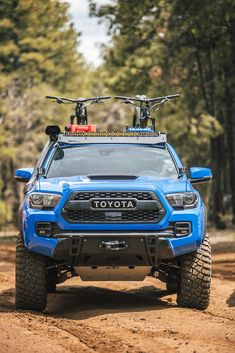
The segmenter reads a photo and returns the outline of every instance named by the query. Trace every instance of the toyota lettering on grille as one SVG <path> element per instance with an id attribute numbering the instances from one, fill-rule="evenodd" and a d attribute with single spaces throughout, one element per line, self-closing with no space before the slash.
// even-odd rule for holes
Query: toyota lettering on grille
<path id="1" fill-rule="evenodd" d="M 136 207 L 136 200 L 134 199 L 93 199 L 95 200 L 91 200 L 91 209 L 119 209 L 126 210 L 135 209 Z"/>

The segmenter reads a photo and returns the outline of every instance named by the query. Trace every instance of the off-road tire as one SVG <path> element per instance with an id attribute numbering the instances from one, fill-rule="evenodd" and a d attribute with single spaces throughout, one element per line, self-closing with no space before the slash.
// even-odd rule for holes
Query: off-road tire
<path id="1" fill-rule="evenodd" d="M 51 269 L 47 271 L 46 277 L 46 281 L 47 293 L 54 293 L 56 290 L 57 278 L 58 274 L 58 270 L 56 269 Z"/>
<path id="2" fill-rule="evenodd" d="M 46 273 L 45 264 L 45 257 L 41 255 L 30 252 L 25 247 L 21 236 L 19 235 L 16 245 L 16 299 L 15 304 L 17 309 L 31 310 L 38 311 L 42 311 L 46 307 L 47 301 Z"/>
<path id="3" fill-rule="evenodd" d="M 178 281 L 168 281 L 170 282 L 166 282 L 166 286 L 167 292 L 171 293 L 174 294 L 172 293 L 177 293 L 179 285 L 180 284 L 176 282 Z"/>
<path id="4" fill-rule="evenodd" d="M 210 295 L 211 273 L 211 249 L 209 239 L 207 235 L 205 235 L 204 239 L 199 249 L 195 252 L 184 255 L 181 258 L 181 276 L 179 289 L 177 295 L 177 302 L 179 306 L 193 308 L 203 310 L 207 308 L 209 304 Z"/>
<path id="5" fill-rule="evenodd" d="M 132 125 L 132 126 L 136 128 L 139 123 L 140 125 L 140 109 L 139 107 L 135 107 L 134 110 Z"/>

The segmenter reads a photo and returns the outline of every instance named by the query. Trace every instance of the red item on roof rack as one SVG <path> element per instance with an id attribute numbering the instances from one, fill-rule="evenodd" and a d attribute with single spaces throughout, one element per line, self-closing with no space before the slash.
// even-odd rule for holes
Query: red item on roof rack
<path id="1" fill-rule="evenodd" d="M 66 127 L 66 131 L 73 133 L 76 132 L 96 132 L 96 125 L 90 124 L 84 125 L 80 125 L 70 124 L 70 125 Z"/>

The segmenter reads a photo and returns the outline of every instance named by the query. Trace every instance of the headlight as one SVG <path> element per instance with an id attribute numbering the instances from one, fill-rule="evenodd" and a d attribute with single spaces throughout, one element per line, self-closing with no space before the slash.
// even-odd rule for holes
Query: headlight
<path id="1" fill-rule="evenodd" d="M 31 208 L 44 209 L 46 208 L 51 209 L 55 207 L 59 201 L 61 197 L 62 196 L 57 194 L 41 193 L 30 193 L 28 199 L 29 207 Z"/>
<path id="2" fill-rule="evenodd" d="M 196 193 L 192 192 L 188 192 L 184 193 L 170 194 L 166 195 L 166 198 L 170 204 L 173 208 L 193 208 L 197 207 L 198 202 L 198 198 Z"/>

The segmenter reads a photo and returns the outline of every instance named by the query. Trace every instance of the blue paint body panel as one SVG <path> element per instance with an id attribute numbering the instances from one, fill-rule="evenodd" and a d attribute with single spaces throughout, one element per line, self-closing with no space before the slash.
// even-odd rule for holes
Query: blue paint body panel
<path id="1" fill-rule="evenodd" d="M 92 180 L 85 176 L 79 176 L 63 178 L 46 178 L 41 176 L 30 181 L 31 183 L 30 192 L 40 192 L 53 193 L 61 195 L 61 199 L 53 210 L 33 209 L 28 206 L 28 196 L 27 193 L 21 211 L 21 231 L 24 239 L 25 245 L 30 251 L 52 257 L 57 246 L 61 239 L 43 237 L 36 234 L 36 222 L 55 222 L 62 230 L 71 231 L 127 231 L 134 232 L 161 231 L 167 228 L 171 222 L 182 221 L 187 222 L 191 222 L 191 234 L 177 238 L 166 238 L 174 256 L 179 256 L 196 250 L 202 242 L 203 236 L 205 232 L 205 207 L 198 192 L 193 187 L 185 174 L 178 178 L 160 179 L 150 176 L 141 176 L 133 180 Z M 165 210 L 165 215 L 158 223 L 111 223 L 87 224 L 77 223 L 75 224 L 67 222 L 61 215 L 62 208 L 70 194 L 75 191 L 148 191 L 155 193 L 160 200 Z M 171 194 L 180 193 L 194 191 L 198 197 L 198 202 L 197 207 L 190 209 L 173 209 L 168 202 L 166 198 L 166 194 Z M 177 169 L 182 168 L 183 164 L 172 146 L 167 144 L 167 148 L 173 159 Z M 46 154 L 45 160 L 42 162 L 42 166 L 47 168 L 56 145 L 56 142 Z"/>
<path id="2" fill-rule="evenodd" d="M 15 177 L 21 179 L 30 180 L 31 176 L 32 178 L 33 168 L 22 168 L 17 170 L 16 169 L 15 176 Z"/>
<path id="3" fill-rule="evenodd" d="M 207 178 L 211 179 L 212 178 L 212 174 L 210 169 L 209 168 L 199 167 L 191 167 L 189 173 L 190 171 L 190 175 L 191 179 Z"/>

